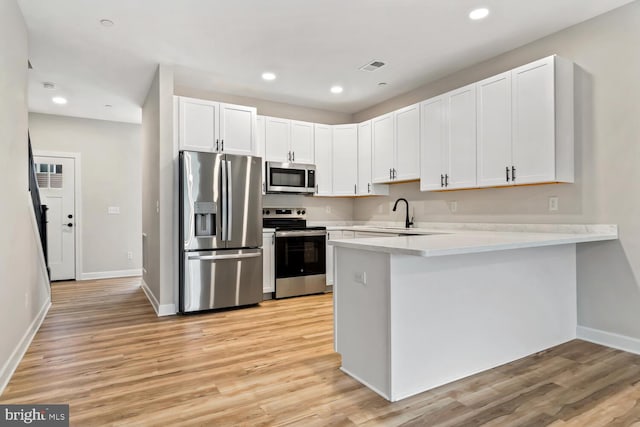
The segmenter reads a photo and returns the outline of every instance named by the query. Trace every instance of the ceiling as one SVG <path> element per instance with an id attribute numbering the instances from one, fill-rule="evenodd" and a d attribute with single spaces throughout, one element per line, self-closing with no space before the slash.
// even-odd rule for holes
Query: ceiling
<path id="1" fill-rule="evenodd" d="M 31 111 L 119 121 L 140 122 L 140 110 L 158 63 L 174 65 L 177 85 L 276 101 L 339 112 L 354 113 L 434 80 L 625 4 L 632 0 L 230 0 L 18 0 L 29 28 L 30 50 L 29 106 Z M 469 21 L 468 11 L 480 6 L 488 7 L 492 13 L 482 21 Z M 375 58 L 388 64 L 374 73 L 366 73 L 357 69 Z M 69 104 L 62 106 L 53 104 L 50 99 L 57 94 L 66 97 Z M 277 73 L 277 80 L 266 82 L 260 77 L 263 70 Z M 332 85 L 343 85 L 344 92 L 335 96 L 329 90 Z M 111 27 L 101 26 L 100 19 L 110 19 L 116 24 Z M 43 81 L 56 83 L 56 89 L 43 89 Z"/>

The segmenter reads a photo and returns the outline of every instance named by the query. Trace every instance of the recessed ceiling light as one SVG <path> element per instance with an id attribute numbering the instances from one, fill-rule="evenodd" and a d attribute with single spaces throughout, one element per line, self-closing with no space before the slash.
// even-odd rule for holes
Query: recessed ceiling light
<path id="1" fill-rule="evenodd" d="M 264 72 L 262 75 L 262 77 L 264 80 L 271 81 L 276 79 L 276 75 L 274 73 L 270 72 Z"/>
<path id="2" fill-rule="evenodd" d="M 112 20 L 107 19 L 101 19 L 100 22 L 100 24 L 106 27 L 111 27 L 115 24 L 114 23 Z"/>
<path id="3" fill-rule="evenodd" d="M 105 104 L 104 107 L 108 108 L 112 108 L 112 105 L 110 104 Z"/>
<path id="4" fill-rule="evenodd" d="M 343 88 L 340 86 L 332 86 L 330 90 L 332 94 L 339 94 L 343 92 Z"/>
<path id="5" fill-rule="evenodd" d="M 378 86 L 385 86 L 388 84 L 385 82 L 380 82 L 379 81 Z"/>
<path id="6" fill-rule="evenodd" d="M 66 98 L 57 96 L 52 98 L 52 102 L 53 102 L 56 104 L 62 105 L 67 104 L 67 100 Z"/>
<path id="7" fill-rule="evenodd" d="M 479 8 L 472 10 L 469 14 L 469 18 L 472 20 L 480 20 L 486 18 L 489 14 L 489 10 L 486 8 Z"/>
<path id="8" fill-rule="evenodd" d="M 55 84 L 50 82 L 44 82 L 43 85 L 44 88 L 47 89 L 55 89 Z"/>

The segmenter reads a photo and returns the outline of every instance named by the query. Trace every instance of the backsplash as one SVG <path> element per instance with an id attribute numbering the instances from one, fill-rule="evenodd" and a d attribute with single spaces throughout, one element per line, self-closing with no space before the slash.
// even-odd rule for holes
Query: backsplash
<path id="1" fill-rule="evenodd" d="M 307 221 L 349 221 L 353 220 L 354 212 L 354 203 L 353 199 L 347 198 L 330 198 L 299 195 L 279 194 L 269 194 L 263 196 L 263 207 L 293 207 L 291 208 L 303 207 L 307 209 Z"/>

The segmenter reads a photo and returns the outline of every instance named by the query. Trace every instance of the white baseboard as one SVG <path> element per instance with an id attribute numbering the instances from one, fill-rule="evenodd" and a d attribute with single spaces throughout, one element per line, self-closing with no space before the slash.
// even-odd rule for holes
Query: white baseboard
<path id="1" fill-rule="evenodd" d="M 37 315 L 29 326 L 22 338 L 14 350 L 9 358 L 0 371 L 0 395 L 2 395 L 12 376 L 24 356 L 47 314 L 51 305 L 51 301 L 50 297 L 48 297 Z"/>
<path id="2" fill-rule="evenodd" d="M 144 280 L 141 280 L 141 287 L 151 304 L 158 317 L 174 315 L 176 314 L 175 304 L 164 304 L 160 305 L 157 299 Z"/>
<path id="3" fill-rule="evenodd" d="M 640 339 L 618 334 L 582 326 L 577 326 L 577 338 L 587 341 L 602 345 L 636 354 L 640 354 Z"/>
<path id="4" fill-rule="evenodd" d="M 142 275 L 142 269 L 133 269 L 129 270 L 117 270 L 100 272 L 96 272 L 82 273 L 80 278 L 77 280 L 91 280 L 113 278 L 130 277 Z"/>

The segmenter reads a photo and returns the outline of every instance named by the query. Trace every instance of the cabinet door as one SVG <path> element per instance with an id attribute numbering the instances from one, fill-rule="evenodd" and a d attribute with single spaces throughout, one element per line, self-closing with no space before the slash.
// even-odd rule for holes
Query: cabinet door
<path id="1" fill-rule="evenodd" d="M 263 233 L 263 293 L 275 292 L 275 270 L 274 247 L 274 233 Z"/>
<path id="2" fill-rule="evenodd" d="M 326 246 L 326 277 L 327 285 L 334 285 L 334 259 L 333 261 L 334 247 L 328 244 Z M 327 239 L 331 240 L 342 239 L 342 231 L 339 230 L 327 231 Z"/>
<path id="3" fill-rule="evenodd" d="M 372 130 L 370 121 L 366 121 L 358 125 L 358 152 L 357 161 L 358 179 L 357 183 L 358 195 L 368 195 L 372 194 L 372 169 L 371 164 L 372 160 L 371 156 L 372 148 Z"/>
<path id="4" fill-rule="evenodd" d="M 333 191 L 332 182 L 333 171 L 332 162 L 332 126 L 326 125 L 316 124 L 314 128 L 315 140 L 315 154 L 316 176 L 316 195 L 321 196 L 331 196 Z"/>
<path id="5" fill-rule="evenodd" d="M 512 166 L 511 135 L 511 72 L 506 72 L 477 83 L 477 177 L 479 186 L 488 186 L 505 185 L 509 183 L 506 179 L 506 168 Z"/>
<path id="6" fill-rule="evenodd" d="M 357 125 L 343 125 L 333 126 L 333 194 L 337 196 L 355 196 L 357 193 L 357 168 L 358 140 Z"/>
<path id="7" fill-rule="evenodd" d="M 290 144 L 290 121 L 286 119 L 282 119 L 271 117 L 265 117 L 265 152 L 267 161 L 284 162 L 289 162 Z"/>
<path id="8" fill-rule="evenodd" d="M 391 113 L 372 119 L 372 181 L 375 183 L 383 183 L 392 181 L 391 174 L 391 170 L 394 166 L 395 161 L 394 156 L 394 114 Z"/>
<path id="9" fill-rule="evenodd" d="M 395 112 L 395 167 L 396 171 L 395 180 L 407 180 L 418 179 L 420 174 L 420 113 L 419 104 L 415 104 L 401 109 Z"/>
<path id="10" fill-rule="evenodd" d="M 243 155 L 256 155 L 256 109 L 253 107 L 242 106 L 229 104 L 220 104 L 220 152 Z"/>
<path id="11" fill-rule="evenodd" d="M 179 97 L 179 143 L 180 149 L 186 150 L 212 152 L 216 150 L 216 142 L 219 137 L 217 125 L 218 110 L 219 104 L 214 102 L 184 97 Z"/>
<path id="12" fill-rule="evenodd" d="M 522 184 L 555 181 L 555 116 L 554 63 L 553 56 L 512 70 L 513 88 L 512 96 L 513 125 L 513 165 L 516 171 L 515 184 Z"/>
<path id="13" fill-rule="evenodd" d="M 314 124 L 312 123 L 297 121 L 291 121 L 291 133 L 290 150 L 292 154 L 291 161 L 297 163 L 314 163 Z"/>
<path id="14" fill-rule="evenodd" d="M 449 93 L 448 127 L 448 149 L 445 154 L 447 161 L 447 175 L 445 181 L 446 189 L 465 188 L 471 188 L 476 187 L 476 90 L 475 85 L 469 85 Z"/>
<path id="15" fill-rule="evenodd" d="M 446 116 L 446 96 L 440 96 L 423 102 L 420 107 L 421 113 L 421 136 L 420 159 L 420 187 L 421 191 L 427 191 L 440 190 L 443 188 L 445 171 L 444 158 L 444 150 L 446 146 L 447 129 Z"/>
<path id="16" fill-rule="evenodd" d="M 266 173 L 265 162 L 265 116 L 256 116 L 256 155 L 262 158 L 261 166 L 262 168 L 262 195 L 266 194 L 266 179 L 265 171 Z"/>

